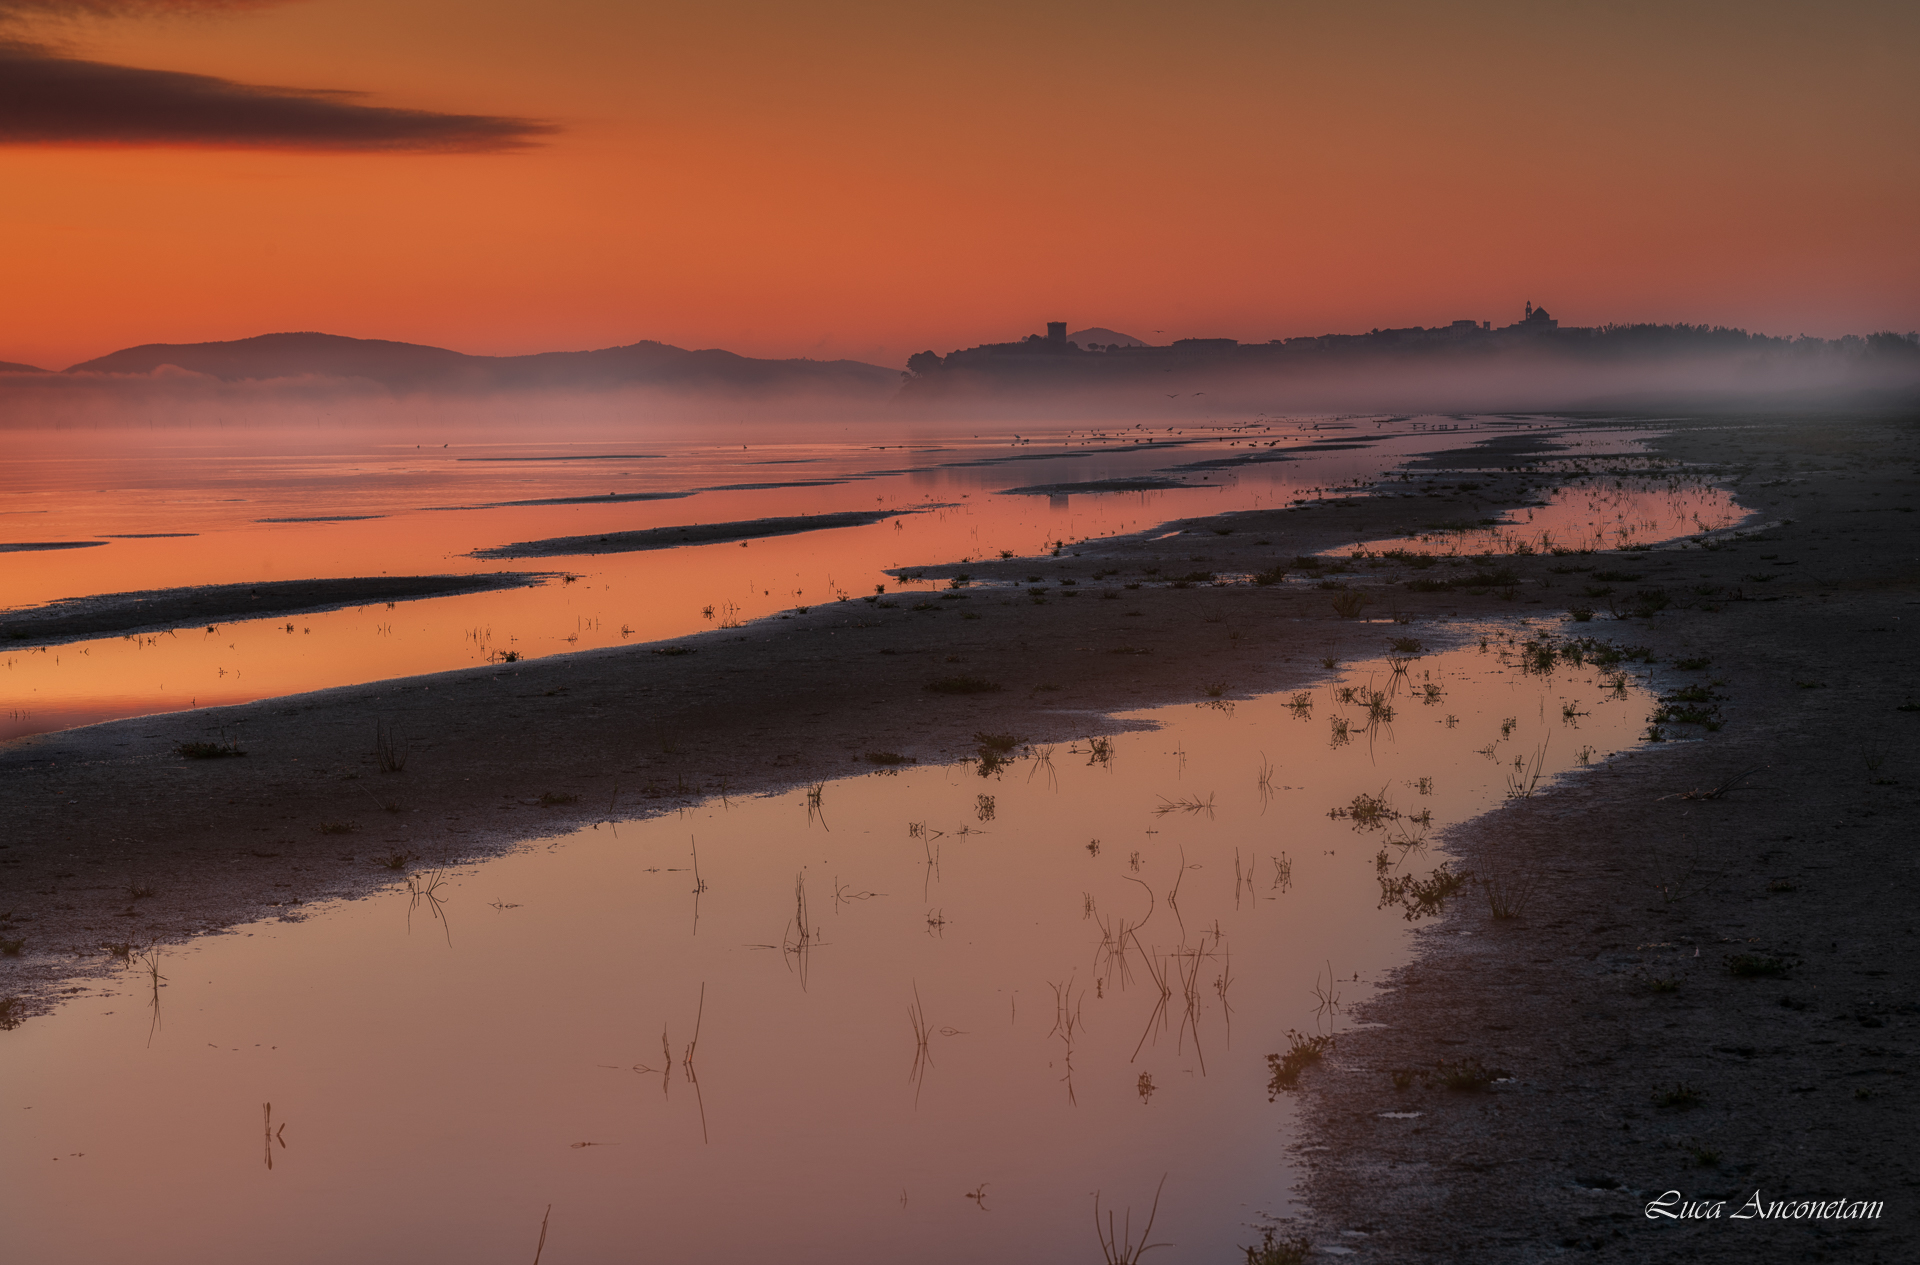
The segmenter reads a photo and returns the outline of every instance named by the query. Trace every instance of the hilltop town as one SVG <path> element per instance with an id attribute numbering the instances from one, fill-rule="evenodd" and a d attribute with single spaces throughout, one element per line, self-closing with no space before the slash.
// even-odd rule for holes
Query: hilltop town
<path id="1" fill-rule="evenodd" d="M 1120 334 L 1118 341 L 1084 343 L 1067 332 L 1067 322 L 1048 322 L 1046 334 L 955 350 L 943 356 L 929 349 L 908 358 L 908 393 L 935 393 L 966 381 L 1068 386 L 1121 380 L 1152 373 L 1199 369 L 1234 372 L 1328 365 L 1364 358 L 1433 362 L 1517 352 L 1588 361 L 1764 354 L 1768 359 L 1815 360 L 1845 359 L 1920 363 L 1920 336 L 1887 332 L 1833 339 L 1771 336 L 1723 326 L 1645 323 L 1568 328 L 1529 300 L 1519 321 L 1497 327 L 1490 321 L 1461 319 L 1436 327 L 1375 328 L 1361 334 L 1326 334 L 1248 343 L 1231 338 L 1190 337 L 1155 346 Z M 1113 336 L 1115 331 L 1089 330 L 1082 334 Z"/>

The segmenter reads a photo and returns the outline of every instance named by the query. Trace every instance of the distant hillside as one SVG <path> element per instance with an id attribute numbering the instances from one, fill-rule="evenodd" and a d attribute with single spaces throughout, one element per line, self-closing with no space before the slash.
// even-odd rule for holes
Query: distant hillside
<path id="1" fill-rule="evenodd" d="M 1115 345 L 1137 347 L 1143 347 L 1148 345 L 1144 340 L 1104 327 L 1091 327 L 1067 335 L 1068 340 L 1083 348 L 1094 346 L 1110 346 Z"/>
<path id="2" fill-rule="evenodd" d="M 767 360 L 744 357 L 724 350 L 688 350 L 652 341 L 608 349 L 501 357 L 473 356 L 432 346 L 304 332 L 271 334 L 233 341 L 189 344 L 149 344 L 125 349 L 69 367 L 65 373 L 147 374 L 166 365 L 227 380 L 283 378 L 310 375 L 371 380 L 399 390 L 489 390 L 523 388 L 596 388 L 642 385 L 699 390 L 759 391 L 804 390 L 874 395 L 893 391 L 901 381 L 899 372 L 856 361 Z"/>
<path id="3" fill-rule="evenodd" d="M 36 366 L 19 363 L 0 361 L 0 373 L 8 372 L 21 373 L 43 373 L 48 372 Z"/>

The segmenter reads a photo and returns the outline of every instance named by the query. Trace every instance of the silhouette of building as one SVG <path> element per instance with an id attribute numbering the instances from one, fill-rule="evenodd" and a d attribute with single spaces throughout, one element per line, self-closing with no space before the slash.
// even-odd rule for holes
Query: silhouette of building
<path id="1" fill-rule="evenodd" d="M 1066 344 L 1066 323 L 1059 321 L 1049 321 L 1047 325 L 1046 341 L 1057 347 L 1064 348 Z"/>
<path id="2" fill-rule="evenodd" d="M 1559 322 L 1551 318 L 1544 307 L 1537 308 L 1528 301 L 1525 308 L 1525 316 L 1519 326 L 1531 330 L 1550 330 L 1559 328 Z"/>

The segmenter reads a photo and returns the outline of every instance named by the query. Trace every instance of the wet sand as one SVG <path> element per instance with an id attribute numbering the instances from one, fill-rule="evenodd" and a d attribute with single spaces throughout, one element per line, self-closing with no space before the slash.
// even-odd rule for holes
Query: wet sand
<path id="1" fill-rule="evenodd" d="M 1713 551 L 1624 556 L 1678 599 L 1651 618 L 1565 626 L 1652 648 L 1663 693 L 1704 689 L 1724 728 L 1666 723 L 1674 739 L 1611 761 L 1604 772 L 1505 806 L 1445 840 L 1465 869 L 1535 889 L 1519 917 L 1494 919 L 1485 891 L 1474 891 L 1417 936 L 1417 957 L 1380 995 L 1351 1011 L 1333 1057 L 1304 1078 L 1307 1235 L 1369 1262 L 1521 1262 L 1556 1257 L 1623 1262 L 1890 1261 L 1920 1258 L 1912 1134 L 1920 1028 L 1920 931 L 1911 825 L 1920 797 L 1920 513 L 1914 423 L 1768 424 L 1729 435 L 1689 426 L 1656 447 L 1672 457 L 1729 468 L 1744 503 L 1780 525 Z M 1759 1191 L 1764 1200 L 1884 1200 L 1879 1221 L 1778 1221 L 1731 1217 Z M 1686 1222 L 1645 1215 L 1648 1202 L 1676 1189 L 1687 1201 L 1726 1200 L 1718 1219 Z M 1480 1092 L 1442 1088 L 1437 1066 L 1469 1060 L 1509 1076 Z M 1564 560 L 1620 568 L 1619 554 Z"/>
<path id="2" fill-rule="evenodd" d="M 0 644 L 50 644 L 135 632 L 145 633 L 249 619 L 315 612 L 380 602 L 394 602 L 543 584 L 553 573 L 504 572 L 474 575 L 382 576 L 210 585 L 92 595 L 0 612 Z"/>
<path id="3" fill-rule="evenodd" d="M 849 601 L 657 647 L 627 647 L 95 726 L 0 747 L 7 936 L 27 943 L 0 966 L 19 1015 L 47 1010 L 66 978 L 114 964 L 102 945 L 172 941 L 399 881 L 381 857 L 438 862 L 481 857 L 582 822 L 661 812 L 708 794 L 753 794 L 851 771 L 873 750 L 935 761 L 971 754 L 979 729 L 1050 742 L 1113 730 L 1112 711 L 1196 699 L 1216 681 L 1248 694 L 1303 686 L 1322 675 L 1321 658 L 1379 652 L 1393 636 L 1440 636 L 1451 621 L 1519 615 L 1560 622 L 1558 632 L 1651 647 L 1667 688 L 1705 685 L 1725 727 L 1623 756 L 1576 786 L 1517 802 L 1456 832 L 1449 844 L 1470 870 L 1538 879 L 1522 917 L 1494 921 L 1476 893 L 1420 932 L 1419 958 L 1359 1013 L 1329 1062 L 1303 1078 L 1311 1238 L 1368 1260 L 1530 1260 L 1582 1247 L 1605 1259 L 1897 1259 L 1911 1253 L 1915 1171 L 1904 1144 L 1916 1004 L 1914 860 L 1904 832 L 1920 782 L 1920 675 L 1903 639 L 1920 593 L 1911 423 L 1678 424 L 1662 450 L 1735 479 L 1743 502 L 1780 526 L 1721 548 L 1496 559 L 1493 568 L 1416 569 L 1392 559 L 1358 563 L 1332 592 L 1305 581 L 1217 586 L 1195 576 L 1259 574 L 1300 554 L 1482 517 L 1530 499 L 1543 476 L 1474 472 L 1475 494 L 1331 501 L 1310 507 L 1186 520 L 1049 557 L 923 569 L 972 583 L 947 593 Z M 1660 1190 L 1748 1192 L 1780 1198 L 1830 1193 L 1885 1200 L 1892 1212 L 1864 1236 L 1835 1225 L 1681 1227 L 1645 1219 L 1641 1205 Z M 1464 1058 L 1513 1073 L 1483 1093 L 1422 1087 L 1418 1073 Z M 1745 952 L 1784 963 L 1785 978 L 1734 976 L 1725 959 Z M 404 772 L 379 772 L 379 727 L 402 736 Z M 998 690 L 953 696 L 924 687 L 956 674 L 983 678 Z M 1580 566 L 1635 575 L 1598 599 Z M 232 743 L 243 758 L 184 759 L 189 742 Z M 1720 799 L 1683 798 L 1751 768 L 1752 776 Z M 1654 1096 L 1685 1084 L 1699 1106 L 1655 1106 Z M 1354 591 L 1373 599 L 1357 621 L 1332 608 Z M 1666 604 L 1637 618 L 1639 591 L 1661 590 Z M 1602 608 L 1590 624 L 1565 620 L 1573 605 Z"/>
<path id="4" fill-rule="evenodd" d="M 666 549 L 689 545 L 749 540 L 835 528 L 867 525 L 918 511 L 897 509 L 888 511 L 858 511 L 777 517 L 731 522 L 677 526 L 598 534 L 557 537 L 474 550 L 470 556 L 492 559 L 585 555 Z M 524 504 L 571 503 L 551 500 Z"/>

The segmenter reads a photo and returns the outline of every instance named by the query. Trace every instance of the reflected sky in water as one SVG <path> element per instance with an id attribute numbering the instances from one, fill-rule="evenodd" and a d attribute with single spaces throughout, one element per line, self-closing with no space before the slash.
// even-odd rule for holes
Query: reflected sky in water
<path id="1" fill-rule="evenodd" d="M 1140 1220 L 1164 1176 L 1156 1237 L 1172 1260 L 1226 1260 L 1258 1237 L 1248 1224 L 1290 1208 L 1292 1100 L 1269 1101 L 1269 1054 L 1286 1050 L 1289 1030 L 1336 1033 L 1382 972 L 1404 959 L 1411 920 L 1387 889 L 1443 864 L 1434 836 L 1541 779 L 1607 777 L 1606 758 L 1639 740 L 1650 700 L 1640 685 L 1585 660 L 1531 673 L 1494 638 L 1354 664 L 1300 694 L 1203 701 L 1134 715 L 1159 728 L 948 766 L 877 769 L 819 786 L 580 831 L 453 871 L 423 856 L 385 893 L 165 950 L 0 1040 L 0 1178 L 10 1195 L 9 1253 L 38 1263 L 530 1259 L 550 1204 L 544 1260 L 1098 1261 L 1092 1200 Z M 339 842 L 368 866 L 393 846 L 372 832 Z M 1381 648 L 1408 629 L 1378 624 Z"/>

